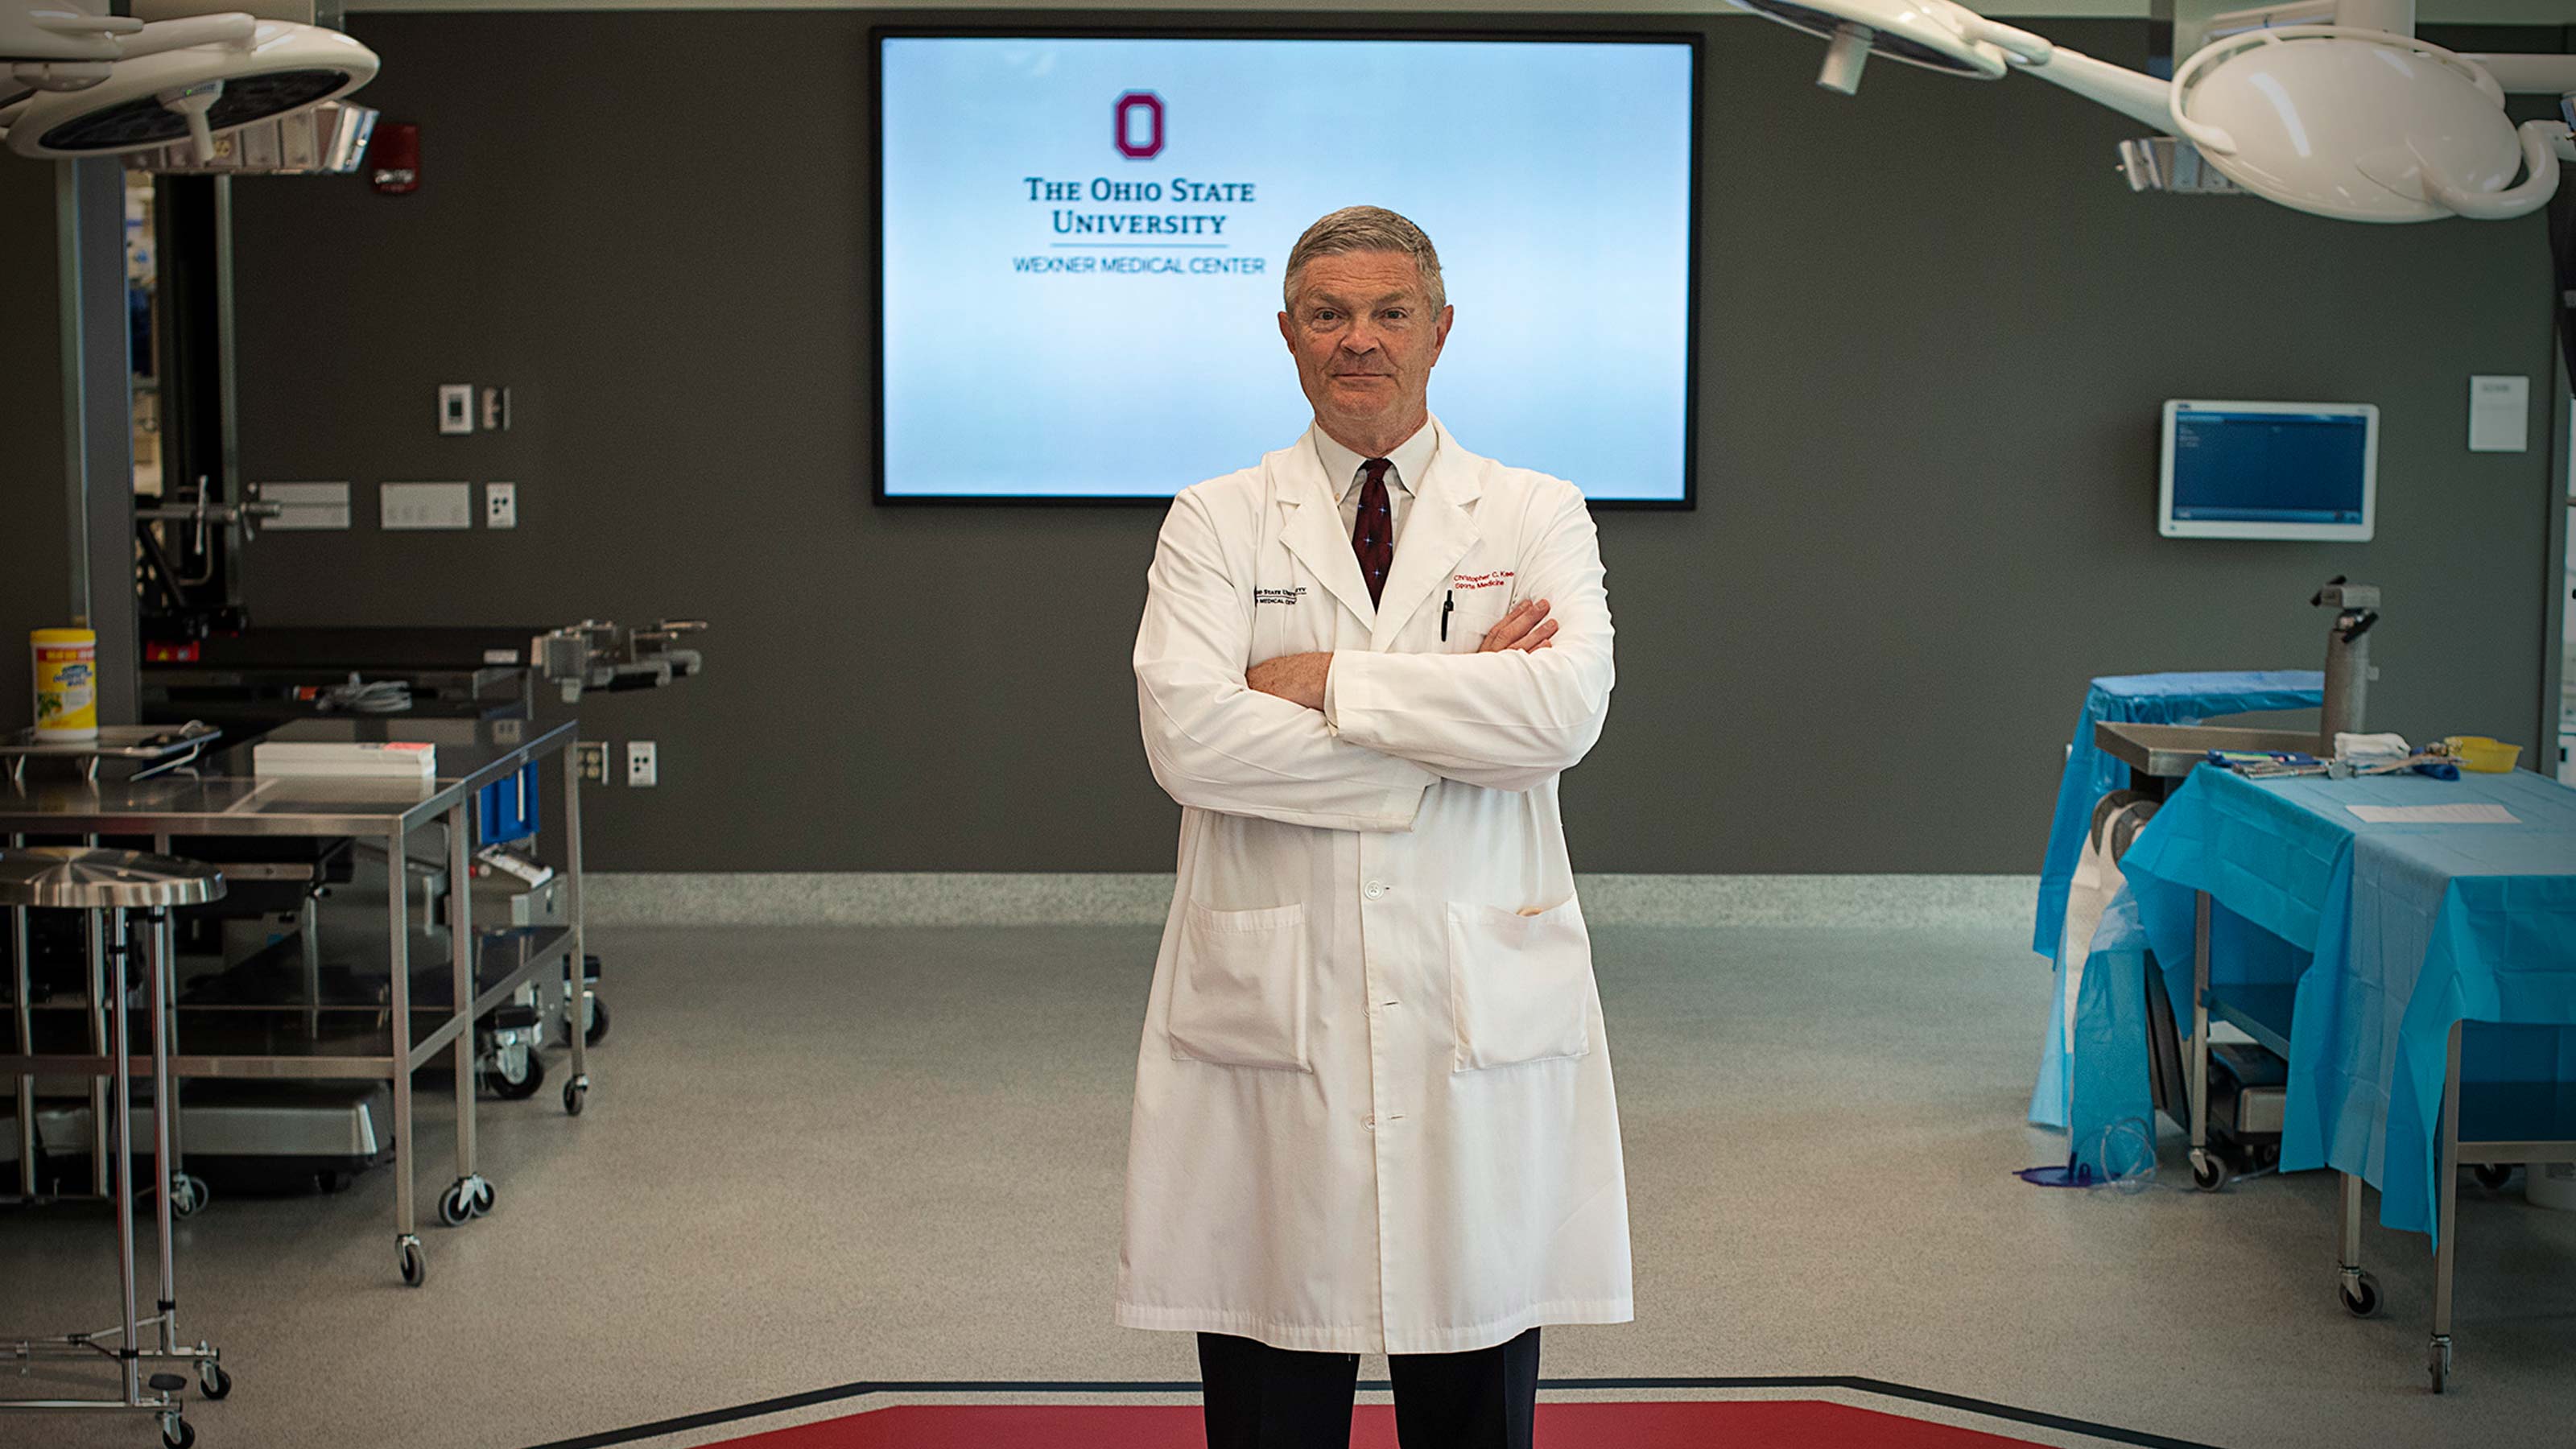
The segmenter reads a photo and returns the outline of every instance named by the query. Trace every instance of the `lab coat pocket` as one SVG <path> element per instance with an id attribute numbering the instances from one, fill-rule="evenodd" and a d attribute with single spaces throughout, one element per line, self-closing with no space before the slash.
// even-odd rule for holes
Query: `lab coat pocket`
<path id="1" fill-rule="evenodd" d="M 1472 653 L 1480 650 L 1485 635 L 1497 625 L 1509 610 L 1500 606 L 1472 608 L 1463 603 L 1457 607 L 1448 620 L 1445 636 L 1437 647 L 1444 653 Z"/>
<path id="2" fill-rule="evenodd" d="M 1192 903 L 1186 910 L 1166 1028 L 1174 1057 L 1224 1065 L 1308 1072 L 1306 1020 L 1311 956 L 1302 904 L 1247 911 L 1213 911 Z"/>
<path id="3" fill-rule="evenodd" d="M 1592 983 L 1588 938 L 1577 900 L 1572 899 L 1532 916 L 1499 908 L 1453 903 L 1449 909 L 1449 962 L 1456 1041 L 1453 1069 L 1457 1073 L 1588 1054 Z"/>

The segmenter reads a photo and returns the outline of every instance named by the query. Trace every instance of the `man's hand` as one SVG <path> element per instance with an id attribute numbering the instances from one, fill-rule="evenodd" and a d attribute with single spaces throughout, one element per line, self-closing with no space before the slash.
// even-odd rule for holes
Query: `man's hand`
<path id="1" fill-rule="evenodd" d="M 1312 652 L 1279 657 L 1254 666 L 1246 672 L 1246 685 L 1253 690 L 1271 694 L 1307 708 L 1321 710 L 1324 706 L 1324 692 L 1332 657 L 1329 652 Z"/>
<path id="2" fill-rule="evenodd" d="M 1478 652 L 1497 652 L 1514 649 L 1532 652 L 1549 646 L 1560 627 L 1556 621 L 1545 619 L 1549 609 L 1548 600 L 1533 600 L 1516 605 L 1485 635 Z"/>

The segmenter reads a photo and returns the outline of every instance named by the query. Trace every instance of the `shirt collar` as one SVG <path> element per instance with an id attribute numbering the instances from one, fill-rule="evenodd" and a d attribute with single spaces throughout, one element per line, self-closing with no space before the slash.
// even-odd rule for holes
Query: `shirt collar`
<path id="1" fill-rule="evenodd" d="M 1438 445 L 1437 431 L 1428 418 L 1422 427 L 1387 455 L 1394 466 L 1390 471 L 1390 480 L 1406 494 L 1417 494 Z M 1360 469 L 1367 458 L 1336 441 L 1319 425 L 1312 430 L 1318 457 L 1337 503 L 1348 496 L 1360 485 Z"/>

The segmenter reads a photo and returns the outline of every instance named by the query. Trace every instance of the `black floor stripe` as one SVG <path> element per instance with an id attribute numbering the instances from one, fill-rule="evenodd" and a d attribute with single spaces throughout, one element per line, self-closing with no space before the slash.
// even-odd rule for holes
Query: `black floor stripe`
<path id="1" fill-rule="evenodd" d="M 1742 1376 L 1734 1377 L 1648 1377 L 1541 1379 L 1541 1390 L 1730 1390 L 1835 1389 L 1905 1400 L 2146 1449 L 2213 1449 L 2204 1444 L 1946 1393 L 1857 1376 Z M 1000 1393 L 1196 1393 L 1202 1388 L 1198 1381 L 963 1381 L 858 1382 L 546 1443 L 532 1449 L 599 1449 L 876 1394 Z M 1356 1386 L 1363 1391 L 1388 1391 L 1388 1381 L 1363 1381 Z"/>

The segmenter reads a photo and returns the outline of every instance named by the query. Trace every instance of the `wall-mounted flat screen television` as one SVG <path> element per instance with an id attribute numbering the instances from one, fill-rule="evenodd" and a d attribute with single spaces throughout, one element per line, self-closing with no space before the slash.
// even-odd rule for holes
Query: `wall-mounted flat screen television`
<path id="1" fill-rule="evenodd" d="M 1692 505 L 1692 338 L 1698 53 L 1687 34 L 1605 39 L 934 33 L 876 32 L 878 367 L 876 497 L 888 502 L 1157 500 L 1293 442 L 1312 418 L 1278 327 L 1284 262 L 1297 236 L 1320 215 L 1349 204 L 1385 205 L 1420 224 L 1437 246 L 1456 325 L 1430 382 L 1430 405 L 1464 448 L 1571 479 L 1598 503 Z"/>

